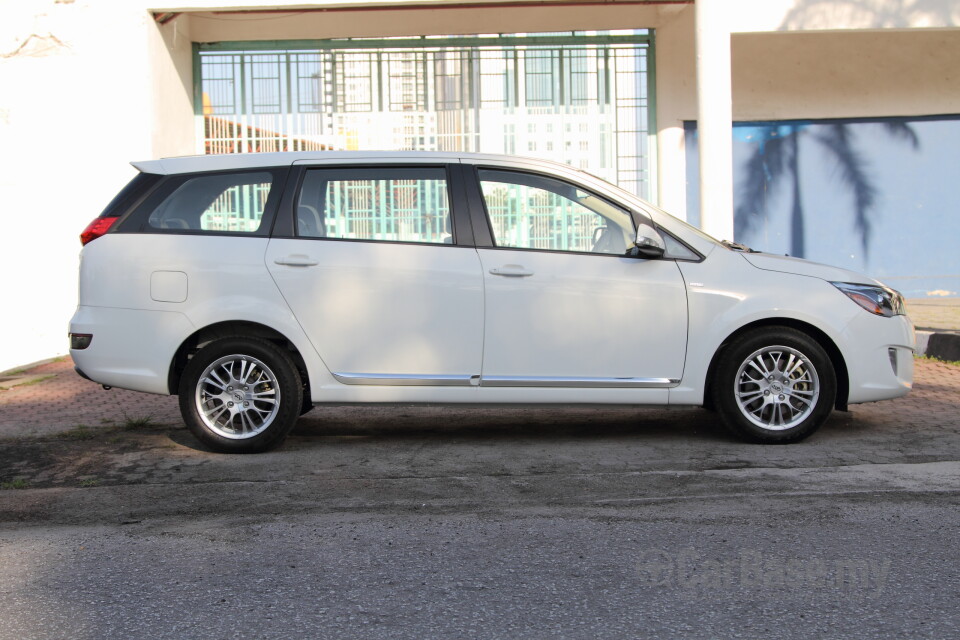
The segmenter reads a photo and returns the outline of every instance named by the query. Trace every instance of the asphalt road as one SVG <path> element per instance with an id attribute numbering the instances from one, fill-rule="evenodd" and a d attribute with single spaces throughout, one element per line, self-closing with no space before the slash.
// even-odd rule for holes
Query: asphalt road
<path id="1" fill-rule="evenodd" d="M 922 365 L 914 393 L 904 399 L 860 407 L 835 417 L 811 440 L 788 446 L 745 445 L 725 435 L 709 412 L 570 409 L 339 408 L 308 413 L 283 449 L 255 457 L 205 453 L 180 425 L 130 425 L 3 441 L 0 452 L 0 638 L 11 638 L 689 638 L 960 637 L 960 554 L 956 548 L 960 517 L 960 367 Z"/>

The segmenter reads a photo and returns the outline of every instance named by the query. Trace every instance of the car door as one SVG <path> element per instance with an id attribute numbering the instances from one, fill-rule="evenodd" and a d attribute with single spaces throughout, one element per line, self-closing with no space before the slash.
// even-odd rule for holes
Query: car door
<path id="1" fill-rule="evenodd" d="M 626 255 L 636 235 L 632 213 L 572 183 L 540 174 L 494 167 L 477 169 L 474 193 L 479 191 L 490 230 L 491 246 L 478 248 L 486 292 L 482 386 L 665 387 L 674 385 L 682 377 L 687 331 L 686 289 L 677 264 L 671 260 L 642 259 Z"/>
<path id="2" fill-rule="evenodd" d="M 303 170 L 292 207 L 296 222 L 291 237 L 273 237 L 266 255 L 267 265 L 288 304 L 331 373 L 342 383 L 381 385 L 469 385 L 479 378 L 482 354 L 483 286 L 478 258 L 471 242 L 456 244 L 470 230 L 455 226 L 449 173 L 460 167 L 432 166 L 311 166 Z"/>

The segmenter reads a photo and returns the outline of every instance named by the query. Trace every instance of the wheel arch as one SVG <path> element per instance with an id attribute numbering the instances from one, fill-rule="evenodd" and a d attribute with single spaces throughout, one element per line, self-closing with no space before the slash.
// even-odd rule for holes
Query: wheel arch
<path id="1" fill-rule="evenodd" d="M 176 394 L 184 368 L 193 354 L 206 344 L 224 338 L 241 338 L 250 337 L 264 339 L 287 351 L 293 360 L 304 384 L 304 394 L 309 398 L 310 388 L 309 372 L 302 354 L 291 340 L 275 329 L 259 323 L 248 321 L 233 320 L 215 323 L 197 330 L 183 341 L 173 356 L 169 370 L 167 383 L 171 393 Z"/>
<path id="2" fill-rule="evenodd" d="M 838 346 L 824 331 L 809 323 L 799 320 L 781 317 L 757 320 L 741 327 L 726 337 L 715 352 L 707 370 L 704 393 L 704 405 L 709 407 L 715 370 L 725 350 L 739 337 L 759 328 L 776 327 L 786 327 L 802 332 L 818 343 L 827 353 L 833 366 L 837 383 L 837 394 L 834 407 L 838 410 L 846 411 L 849 392 L 849 374 L 845 360 Z"/>

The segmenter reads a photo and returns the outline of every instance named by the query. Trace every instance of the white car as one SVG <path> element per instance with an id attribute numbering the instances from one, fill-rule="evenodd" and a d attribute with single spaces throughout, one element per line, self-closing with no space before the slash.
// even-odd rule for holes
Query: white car
<path id="1" fill-rule="evenodd" d="M 903 396 L 911 387 L 915 337 L 900 294 L 867 277 L 845 270 L 720 242 L 609 183 L 565 165 L 526 158 L 458 153 L 390 152 L 311 152 L 190 157 L 133 163 L 140 173 L 84 231 L 78 308 L 70 324 L 71 355 L 81 375 L 102 385 L 160 394 L 178 394 L 184 420 L 199 440 L 219 452 L 257 452 L 279 445 L 303 411 L 327 403 L 575 404 L 703 406 L 716 410 L 730 429 L 750 441 L 784 444 L 813 434 L 834 408 Z"/>

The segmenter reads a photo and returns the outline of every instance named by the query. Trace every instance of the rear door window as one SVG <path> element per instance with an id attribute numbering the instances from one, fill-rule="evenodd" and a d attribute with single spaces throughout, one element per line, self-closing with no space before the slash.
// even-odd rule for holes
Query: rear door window
<path id="1" fill-rule="evenodd" d="M 450 204 L 446 171 L 435 167 L 391 168 L 356 167 L 352 168 L 309 169 L 306 173 L 296 205 L 297 237 L 410 243 L 449 244 L 453 241 Z"/>

